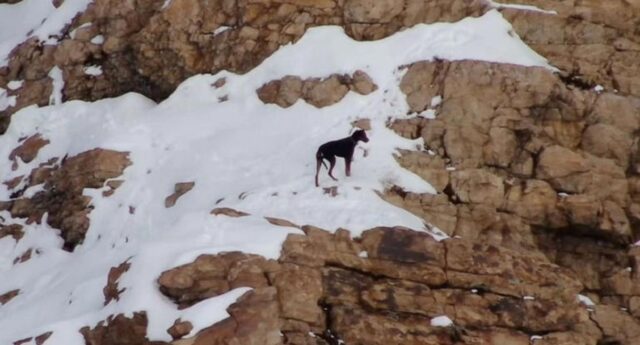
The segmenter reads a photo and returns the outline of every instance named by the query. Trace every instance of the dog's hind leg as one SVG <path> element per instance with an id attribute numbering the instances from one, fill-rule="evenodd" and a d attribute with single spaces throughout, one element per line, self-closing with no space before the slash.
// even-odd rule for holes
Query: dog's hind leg
<path id="1" fill-rule="evenodd" d="M 322 163 L 323 165 L 322 158 L 317 156 L 316 161 L 317 162 L 315 178 L 315 183 L 316 187 L 319 187 L 318 176 L 321 168 Z"/>
<path id="2" fill-rule="evenodd" d="M 330 164 L 330 165 L 328 173 L 331 178 L 336 181 L 338 181 L 338 179 L 337 179 L 332 175 L 332 171 L 336 164 L 336 160 L 335 156 L 334 156 L 327 158 L 329 160 Z"/>

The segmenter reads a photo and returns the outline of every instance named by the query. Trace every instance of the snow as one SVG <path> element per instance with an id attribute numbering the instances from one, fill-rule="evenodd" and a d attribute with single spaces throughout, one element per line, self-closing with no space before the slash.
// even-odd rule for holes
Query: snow
<path id="1" fill-rule="evenodd" d="M 84 72 L 86 75 L 97 76 L 102 75 L 102 67 L 98 65 L 93 65 L 91 66 L 87 66 L 83 68 Z"/>
<path id="2" fill-rule="evenodd" d="M 600 92 L 604 91 L 604 87 L 601 85 L 597 85 L 594 87 L 594 91 L 598 93 L 602 93 Z"/>
<path id="3" fill-rule="evenodd" d="M 436 327 L 447 327 L 453 325 L 453 322 L 449 317 L 445 316 L 439 316 L 432 318 L 430 322 L 431 326 Z"/>
<path id="4" fill-rule="evenodd" d="M 84 326 L 91 326 L 113 314 L 146 311 L 149 319 L 148 333 L 151 340 L 171 340 L 166 331 L 178 317 L 192 322 L 197 329 L 227 317 L 224 309 L 247 289 L 237 289 L 179 311 L 158 289 L 156 281 L 162 271 L 191 261 L 199 255 L 238 250 L 277 259 L 287 234 L 303 232 L 295 228 L 274 226 L 266 221 L 263 216 L 282 218 L 298 224 L 311 224 L 332 231 L 338 228 L 350 229 L 354 237 L 375 226 L 402 226 L 431 233 L 437 240 L 447 237 L 436 228 L 429 229 L 423 219 L 383 201 L 377 194 L 393 184 L 415 193 L 435 193 L 433 187 L 414 174 L 401 168 L 392 156 L 399 149 L 422 147 L 422 140 L 406 140 L 385 127 L 390 117 L 405 118 L 410 110 L 398 84 L 404 71 L 400 66 L 437 57 L 450 60 L 475 59 L 555 69 L 512 34 L 511 25 L 495 10 L 481 17 L 465 19 L 459 22 L 416 26 L 379 41 L 357 42 L 345 35 L 342 28 L 330 26 L 310 29 L 298 42 L 282 47 L 255 69 L 241 76 L 224 71 L 214 75 L 197 75 L 183 82 L 168 99 L 159 104 L 135 93 L 91 103 L 79 101 L 62 102 L 63 76 L 58 66 L 49 71 L 54 85 L 50 107 L 26 107 L 14 115 L 6 134 L 0 137 L 0 159 L 6 158 L 21 138 L 38 133 L 50 141 L 32 162 L 22 164 L 13 172 L 8 164 L 0 164 L 0 182 L 28 173 L 35 167 L 53 157 L 71 156 L 96 147 L 128 152 L 133 164 L 122 173 L 124 182 L 111 197 L 102 197 L 102 190 L 84 189 L 84 194 L 92 198 L 91 224 L 83 243 L 72 254 L 61 250 L 62 240 L 46 223 L 28 225 L 25 235 L 17 244 L 10 236 L 0 240 L 0 293 L 19 288 L 20 294 L 0 309 L 0 345 L 53 330 L 47 345 L 84 343 L 77 330 Z M 289 75 L 324 77 L 334 73 L 351 73 L 363 69 L 379 88 L 367 96 L 351 93 L 334 106 L 318 109 L 301 100 L 287 109 L 261 103 L 255 92 L 263 83 Z M 361 118 L 371 119 L 370 143 L 360 145 L 368 150 L 368 155 L 356 154 L 351 177 L 345 177 L 341 160 L 335 170 L 339 182 L 330 181 L 324 168 L 320 174 L 321 187 L 337 187 L 338 194 L 332 197 L 313 185 L 315 151 L 320 144 L 349 135 L 352 121 Z M 119 299 L 104 306 L 103 290 L 109 269 L 129 259 L 132 266 L 119 280 L 119 287 L 126 289 Z M 168 209 L 164 207 L 164 198 L 172 193 L 175 182 L 195 181 L 195 187 Z M 238 219 L 208 214 L 214 207 L 230 207 L 251 214 Z M 14 266 L 11 260 L 29 248 L 38 248 L 41 254 Z M 69 0 L 63 4 L 68 12 L 86 2 Z M 12 192 L 0 183 L 0 200 L 7 200 Z M 14 219 L 4 210 L 0 215 L 11 223 L 25 224 L 23 219 Z M 451 325 L 451 320 L 444 316 L 431 320 L 437 325 Z M 11 100 L 0 90 L 0 109 Z M 223 76 L 227 82 L 218 89 L 210 85 Z M 39 33 L 55 28 L 50 15 L 46 29 L 40 26 Z M 57 24 L 65 17 L 55 10 Z M 7 13 L 6 7 L 0 7 L 0 17 Z M 229 97 L 227 102 L 218 102 L 219 97 Z M 35 193 L 42 186 L 35 186 L 29 193 Z"/>
<path id="5" fill-rule="evenodd" d="M 7 91 L 6 89 L 2 88 L 0 88 L 0 111 L 2 111 L 8 108 L 9 107 L 15 106 L 16 102 L 16 96 L 8 96 Z"/>
<path id="6" fill-rule="evenodd" d="M 217 28 L 213 31 L 214 36 L 215 35 L 217 35 L 230 29 L 232 28 L 228 26 L 221 26 Z"/>
<path id="7" fill-rule="evenodd" d="M 522 10 L 528 11 L 532 11 L 555 15 L 557 15 L 557 12 L 553 10 L 544 10 L 538 7 L 529 5 L 519 4 L 506 4 L 495 2 L 496 1 L 487 0 L 489 4 L 493 7 L 498 9 L 507 8 Z"/>
<path id="8" fill-rule="evenodd" d="M 55 66 L 50 70 L 48 75 L 52 80 L 53 89 L 49 99 L 49 104 L 53 105 L 62 104 L 62 91 L 64 88 L 64 83 L 62 71 L 59 67 Z"/>
<path id="9" fill-rule="evenodd" d="M 33 0 L 24 0 L 15 4 L 0 4 L 0 67 L 6 66 L 8 62 L 8 57 L 11 50 L 17 45 L 30 37 L 36 37 L 43 42 L 49 40 L 51 36 L 59 36 L 62 29 L 68 24 L 78 12 L 84 11 L 91 0 L 65 0 L 60 7 L 56 9 L 53 5 L 51 1 Z"/>
<path id="10" fill-rule="evenodd" d="M 11 80 L 7 85 L 8 89 L 11 90 L 16 90 L 22 87 L 24 83 L 24 81 L 22 80 Z"/>
<path id="11" fill-rule="evenodd" d="M 104 36 L 100 35 L 97 35 L 91 39 L 90 42 L 90 43 L 98 45 L 100 45 L 104 43 Z"/>
<path id="12" fill-rule="evenodd" d="M 368 256 L 368 255 L 367 251 L 363 251 L 365 250 L 362 251 L 357 255 L 362 258 L 367 258 Z"/>
<path id="13" fill-rule="evenodd" d="M 577 296 L 578 301 L 589 308 L 595 307 L 595 303 L 588 297 L 580 294 Z"/>
<path id="14" fill-rule="evenodd" d="M 526 300 L 535 300 L 535 297 L 531 296 L 524 296 L 523 299 Z"/>

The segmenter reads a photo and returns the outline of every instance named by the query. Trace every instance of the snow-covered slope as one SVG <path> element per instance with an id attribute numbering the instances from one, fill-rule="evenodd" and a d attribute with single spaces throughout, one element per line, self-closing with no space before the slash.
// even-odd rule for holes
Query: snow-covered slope
<path id="1" fill-rule="evenodd" d="M 431 185 L 399 167 L 392 155 L 397 148 L 415 149 L 423 143 L 401 138 L 384 126 L 388 118 L 412 116 L 398 85 L 404 71 L 398 66 L 435 57 L 452 60 L 473 59 L 549 67 L 545 60 L 522 43 L 499 13 L 492 10 L 482 17 L 451 24 L 420 25 L 376 42 L 353 42 L 339 27 L 321 27 L 309 30 L 297 44 L 285 46 L 245 76 L 224 72 L 213 75 L 198 75 L 187 80 L 164 102 L 157 104 L 135 93 L 91 103 L 74 101 L 43 108 L 29 107 L 14 115 L 8 132 L 0 138 L 0 182 L 26 173 L 49 158 L 75 154 L 97 147 L 129 152 L 132 163 L 123 174 L 124 183 L 111 197 L 103 197 L 100 190 L 84 190 L 92 199 L 91 225 L 84 243 L 70 253 L 61 250 L 62 239 L 45 225 L 29 225 L 24 238 L 17 243 L 10 236 L 0 240 L 0 293 L 20 288 L 20 294 L 0 309 L 0 345 L 53 330 L 53 334 L 46 344 L 83 344 L 79 329 L 119 312 L 148 311 L 150 339 L 170 339 L 166 330 L 177 317 L 194 322 L 194 332 L 226 316 L 225 308 L 245 290 L 238 289 L 181 311 L 157 290 L 156 280 L 162 271 L 193 260 L 198 254 L 237 250 L 277 259 L 283 238 L 299 229 L 270 225 L 263 216 L 283 218 L 298 224 L 310 224 L 331 230 L 341 227 L 351 230 L 354 236 L 371 227 L 400 225 L 427 232 L 423 220 L 380 199 L 376 193 L 393 184 L 420 193 L 433 192 Z M 365 71 L 379 88 L 367 96 L 350 93 L 336 105 L 319 109 L 300 101 L 288 109 L 261 103 L 255 90 L 268 81 L 290 75 L 304 77 L 324 77 L 334 73 L 352 73 L 357 70 Z M 338 183 L 329 180 L 323 168 L 320 182 L 322 187 L 337 186 L 339 195 L 333 197 L 313 185 L 315 151 L 321 143 L 349 135 L 352 120 L 371 118 L 370 142 L 357 151 L 351 177 L 345 177 L 343 162 L 337 164 Z M 51 142 L 39 152 L 37 159 L 12 171 L 7 157 L 20 138 L 38 133 Z M 108 269 L 130 258 L 131 267 L 118 282 L 126 290 L 119 301 L 103 306 Z M 174 183 L 195 181 L 195 188 L 181 197 L 173 208 L 165 208 L 164 199 L 173 192 Z M 229 207 L 252 214 L 248 217 L 234 218 L 209 214 L 214 207 Z M 26 262 L 14 265 L 12 259 L 29 248 L 38 248 L 41 254 Z M 9 191 L 0 184 L 0 200 L 9 200 Z M 222 77 L 227 81 L 220 89 L 212 85 Z M 0 216 L 11 219 L 5 211 Z"/>

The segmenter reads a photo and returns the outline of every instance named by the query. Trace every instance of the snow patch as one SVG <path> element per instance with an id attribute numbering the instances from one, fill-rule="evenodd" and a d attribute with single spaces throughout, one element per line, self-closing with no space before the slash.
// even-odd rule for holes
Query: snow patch
<path id="1" fill-rule="evenodd" d="M 100 45 L 104 43 L 104 39 L 105 40 L 103 35 L 97 35 L 91 39 L 90 42 L 90 43 L 98 45 Z"/>
<path id="2" fill-rule="evenodd" d="M 16 102 L 16 96 L 8 96 L 7 91 L 7 90 L 3 88 L 0 88 L 0 111 L 2 111 L 10 107 L 15 106 Z"/>
<path id="3" fill-rule="evenodd" d="M 16 90 L 22 87 L 24 83 L 24 80 L 11 80 L 7 85 L 7 86 L 9 90 Z"/>
<path id="4" fill-rule="evenodd" d="M 584 295 L 578 294 L 577 297 L 578 301 L 589 308 L 595 307 L 595 303 L 588 297 Z"/>
<path id="5" fill-rule="evenodd" d="M 54 66 L 50 71 L 48 75 L 52 80 L 53 89 L 49 98 L 49 105 L 57 105 L 62 103 L 62 92 L 64 88 L 64 83 L 62 70 L 58 66 Z"/>
<path id="6" fill-rule="evenodd" d="M 102 75 L 103 71 L 102 72 L 102 67 L 98 65 L 93 65 L 91 66 L 85 66 L 83 69 L 83 70 L 86 75 L 97 76 Z"/>
<path id="7" fill-rule="evenodd" d="M 221 26 L 217 28 L 213 31 L 214 36 L 215 35 L 217 35 L 230 29 L 232 28 L 228 26 Z"/>
<path id="8" fill-rule="evenodd" d="M 443 315 L 444 316 L 439 316 L 432 318 L 430 322 L 431 326 L 436 327 L 448 327 L 452 325 L 453 325 L 453 321 L 448 317 Z"/>

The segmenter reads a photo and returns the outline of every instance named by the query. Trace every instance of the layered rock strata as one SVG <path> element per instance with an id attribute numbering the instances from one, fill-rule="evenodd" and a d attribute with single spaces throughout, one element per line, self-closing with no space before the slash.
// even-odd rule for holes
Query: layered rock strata
<path id="1" fill-rule="evenodd" d="M 437 242 L 427 234 L 400 228 L 378 228 L 365 231 L 361 238 L 351 239 L 347 230 L 339 230 L 334 234 L 309 226 L 304 226 L 305 235 L 288 235 L 279 260 L 267 260 L 259 256 L 234 252 L 201 256 L 193 262 L 164 272 L 158 281 L 162 292 L 183 307 L 239 287 L 248 286 L 253 288 L 228 309 L 231 317 L 199 332 L 196 336 L 176 341 L 180 345 L 221 343 L 264 344 L 391 344 L 529 344 L 533 338 L 536 344 L 595 344 L 604 339 L 619 339 L 621 344 L 631 344 L 638 339 L 639 323 L 618 309 L 598 305 L 592 312 L 578 302 L 577 296 L 584 286 L 567 270 L 550 263 L 545 257 L 490 244 L 475 244 L 462 238 Z M 432 318 L 444 315 L 453 320 L 453 325 L 440 327 L 429 324 Z M 611 318 L 623 320 L 628 329 L 608 320 Z"/>

